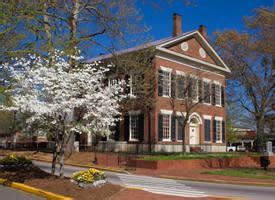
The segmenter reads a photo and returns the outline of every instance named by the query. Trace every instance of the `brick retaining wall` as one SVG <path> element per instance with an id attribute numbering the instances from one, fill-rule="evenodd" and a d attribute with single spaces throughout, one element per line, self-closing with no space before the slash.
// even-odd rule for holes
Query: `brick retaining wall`
<path id="1" fill-rule="evenodd" d="M 259 157 L 241 156 L 243 157 L 233 158 L 223 158 L 203 159 L 181 160 L 161 160 L 157 161 L 141 160 L 132 160 L 127 164 L 131 167 L 141 168 L 154 169 L 186 169 L 190 170 L 195 169 L 221 168 L 235 168 L 242 167 L 255 168 L 260 167 L 260 162 Z M 271 163 L 269 167 L 271 168 L 275 168 L 275 156 L 271 157 L 270 158 Z"/>

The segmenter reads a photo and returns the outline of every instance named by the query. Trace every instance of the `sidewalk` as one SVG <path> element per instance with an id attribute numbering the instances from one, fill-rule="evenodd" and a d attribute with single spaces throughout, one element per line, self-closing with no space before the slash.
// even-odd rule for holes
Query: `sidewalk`
<path id="1" fill-rule="evenodd" d="M 81 152 L 79 153 L 74 153 L 69 159 L 65 161 L 65 164 L 78 166 L 83 167 L 94 167 L 103 170 L 116 172 L 121 173 L 126 173 L 128 172 L 136 174 L 143 175 L 153 176 L 167 178 L 183 180 L 188 180 L 199 181 L 220 183 L 237 184 L 249 185 L 266 186 L 275 186 L 275 180 L 260 179 L 246 178 L 235 177 L 216 175 L 201 174 L 202 170 L 183 170 L 185 169 L 179 170 L 170 169 L 162 170 L 154 170 L 137 168 L 135 169 L 127 169 L 120 167 L 112 167 L 92 164 L 92 160 L 94 153 L 90 152 Z M 15 152 L 9 151 L 2 151 L 1 155 L 11 154 L 10 153 L 22 154 L 29 157 L 29 158 L 38 160 L 51 162 L 51 154 L 47 153 L 28 151 Z M 210 170 L 209 168 L 204 170 Z"/>
<path id="2" fill-rule="evenodd" d="M 201 174 L 201 172 L 206 171 L 206 170 L 172 170 L 174 169 L 166 170 L 156 170 L 140 169 L 140 168 L 130 172 L 133 173 L 143 175 L 154 176 L 158 177 L 174 179 L 183 180 L 188 180 L 197 181 L 210 182 L 228 184 L 238 184 L 245 185 L 266 186 L 270 186 L 275 187 L 275 180 L 259 179 L 235 177 L 231 176 L 212 175 L 206 174 Z M 210 170 L 208 169 L 207 169 L 208 172 Z"/>

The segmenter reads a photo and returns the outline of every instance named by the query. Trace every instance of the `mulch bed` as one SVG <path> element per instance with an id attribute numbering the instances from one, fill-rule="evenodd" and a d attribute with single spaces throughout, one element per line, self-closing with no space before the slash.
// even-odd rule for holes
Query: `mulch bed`
<path id="1" fill-rule="evenodd" d="M 108 183 L 100 187 L 92 188 L 81 188 L 75 184 L 71 182 L 69 178 L 64 178 L 62 179 L 56 176 L 51 175 L 32 165 L 31 166 L 16 168 L 6 169 L 0 168 L 0 178 L 8 179 L 10 181 L 18 182 L 22 183 L 51 192 L 73 198 L 77 200 L 102 200 L 106 199 L 111 200 L 129 200 L 127 199 L 136 200 L 159 200 L 165 199 L 170 200 L 174 200 L 193 199 L 191 198 L 184 198 L 172 196 L 162 195 L 155 194 L 139 190 L 125 188 L 118 185 L 115 185 Z M 198 198 L 203 200 L 214 199 L 210 197 L 208 198 Z"/>
<path id="2" fill-rule="evenodd" d="M 55 178 L 55 177 L 45 172 L 39 168 L 32 165 L 30 165 L 26 167 L 9 168 L 2 169 L 4 168 L 0 168 L 0 178 L 2 178 L 6 179 L 10 181 L 16 182 L 23 183 L 27 180 L 32 179 L 42 179 Z"/>

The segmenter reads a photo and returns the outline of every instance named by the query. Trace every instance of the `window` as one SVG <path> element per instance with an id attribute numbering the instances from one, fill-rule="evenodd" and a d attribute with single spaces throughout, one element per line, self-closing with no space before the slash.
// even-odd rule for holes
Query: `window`
<path id="1" fill-rule="evenodd" d="M 171 73 L 172 69 L 162 67 L 160 71 L 159 69 L 159 73 L 158 88 L 159 96 L 170 97 L 171 95 Z"/>
<path id="2" fill-rule="evenodd" d="M 222 142 L 222 121 L 220 120 L 216 120 L 216 142 Z"/>
<path id="3" fill-rule="evenodd" d="M 129 139 L 133 141 L 135 141 L 139 139 L 139 115 L 130 115 L 130 122 L 129 127 L 130 137 Z"/>
<path id="4" fill-rule="evenodd" d="M 130 79 L 130 94 L 137 96 L 138 94 L 138 80 L 136 76 L 131 76 Z"/>
<path id="5" fill-rule="evenodd" d="M 193 101 L 198 101 L 198 82 L 197 78 L 193 77 L 190 77 L 188 81 L 189 82 L 188 85 L 188 90 L 189 98 L 192 98 Z"/>
<path id="6" fill-rule="evenodd" d="M 163 117 L 163 122 L 162 120 L 163 126 L 163 140 L 170 140 L 170 125 L 171 115 L 164 114 Z"/>
<path id="7" fill-rule="evenodd" d="M 221 106 L 221 85 L 219 84 L 215 84 L 215 104 L 219 106 Z"/>
<path id="8" fill-rule="evenodd" d="M 203 81 L 203 91 L 204 93 L 203 98 L 203 102 L 207 104 L 210 104 L 210 83 L 207 81 Z"/>
<path id="9" fill-rule="evenodd" d="M 185 85 L 185 77 L 183 75 L 177 74 L 176 78 L 177 92 L 177 98 L 182 99 L 184 98 L 186 90 L 185 87 L 184 83 Z"/>

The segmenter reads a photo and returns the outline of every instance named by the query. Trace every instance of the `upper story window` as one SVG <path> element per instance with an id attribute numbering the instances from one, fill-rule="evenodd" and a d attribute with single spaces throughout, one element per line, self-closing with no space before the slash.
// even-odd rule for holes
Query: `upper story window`
<path id="1" fill-rule="evenodd" d="M 216 82 L 214 82 L 215 86 L 215 93 L 212 95 L 215 95 L 215 105 L 220 106 L 221 106 L 221 84 Z"/>
<path id="2" fill-rule="evenodd" d="M 186 91 L 185 84 L 185 76 L 183 72 L 178 72 L 177 70 L 176 77 L 176 94 L 177 98 L 182 99 L 184 99 Z"/>
<path id="3" fill-rule="evenodd" d="M 210 86 L 210 80 L 207 79 L 203 79 L 203 102 L 207 104 L 208 104 L 212 103 L 210 102 L 211 98 L 210 100 L 211 97 L 210 88 L 211 84 Z"/>
<path id="4" fill-rule="evenodd" d="M 138 78 L 135 76 L 130 76 L 130 94 L 135 95 L 133 96 L 137 96 L 138 94 L 138 87 L 139 85 L 137 84 L 142 84 L 138 82 Z"/>
<path id="5" fill-rule="evenodd" d="M 158 80 L 158 92 L 159 96 L 170 97 L 171 95 L 171 75 L 172 69 L 168 68 L 161 67 L 160 71 L 159 69 Z"/>
<path id="6" fill-rule="evenodd" d="M 198 101 L 198 81 L 197 77 L 194 77 L 192 76 L 187 78 L 188 84 L 187 82 L 188 86 L 188 95 L 190 99 L 191 97 L 193 101 Z"/>

